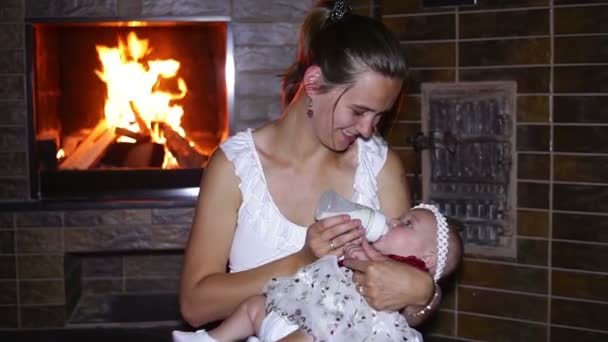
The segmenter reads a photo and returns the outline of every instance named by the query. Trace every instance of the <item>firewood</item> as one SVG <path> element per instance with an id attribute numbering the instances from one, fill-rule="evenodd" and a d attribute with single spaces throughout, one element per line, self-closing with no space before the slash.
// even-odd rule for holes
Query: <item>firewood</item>
<path id="1" fill-rule="evenodd" d="M 92 129 L 82 129 L 82 128 L 78 130 L 67 135 L 62 136 L 61 143 L 59 145 L 64 152 L 64 156 L 71 155 L 76 149 L 79 144 L 86 139 L 87 136 L 91 133 Z"/>
<path id="2" fill-rule="evenodd" d="M 166 140 L 166 145 L 178 162 L 181 167 L 188 168 L 200 168 L 204 166 L 207 161 L 208 157 L 190 145 L 189 141 L 181 136 L 167 124 L 163 123 L 159 123 L 159 128 L 163 133 Z"/>
<path id="3" fill-rule="evenodd" d="M 141 115 L 141 114 L 133 101 L 129 101 L 130 107 L 134 114 L 137 123 L 140 129 L 140 133 L 143 135 L 147 136 L 151 136 L 151 133 L 150 128 L 143 119 Z"/>
<path id="4" fill-rule="evenodd" d="M 124 128 L 119 127 L 115 127 L 115 134 L 121 136 L 125 136 L 133 139 L 138 142 L 142 143 L 151 141 L 151 136 L 142 134 L 138 132 L 134 132 Z"/>
<path id="5" fill-rule="evenodd" d="M 121 142 L 113 142 L 106 150 L 103 157 L 99 163 L 99 167 L 140 168 L 158 168 L 162 167 L 164 158 L 165 150 L 163 145 L 151 142 L 137 142 L 133 143 Z"/>
<path id="6" fill-rule="evenodd" d="M 59 130 L 55 129 L 44 129 L 36 134 L 36 140 L 42 141 L 45 140 L 52 140 L 58 146 L 60 143 L 60 134 Z"/>
<path id="7" fill-rule="evenodd" d="M 60 165 L 60 169 L 88 169 L 95 165 L 99 161 L 107 147 L 116 139 L 116 135 L 113 129 L 109 128 L 105 119 L 102 119 L 89 135 L 76 148 Z"/>

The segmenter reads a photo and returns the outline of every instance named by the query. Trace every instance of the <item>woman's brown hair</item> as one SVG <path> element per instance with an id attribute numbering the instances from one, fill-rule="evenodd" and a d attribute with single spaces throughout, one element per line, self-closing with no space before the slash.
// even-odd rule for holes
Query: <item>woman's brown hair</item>
<path id="1" fill-rule="evenodd" d="M 347 13 L 338 20 L 328 20 L 334 1 L 321 1 L 304 19 L 300 32 L 298 54 L 297 59 L 286 71 L 283 76 L 283 104 L 287 105 L 292 101 L 302 81 L 304 73 L 309 66 L 315 65 L 320 67 L 324 78 L 324 85 L 325 90 L 342 85 L 349 85 L 355 82 L 358 75 L 366 71 L 374 71 L 384 76 L 405 79 L 407 69 L 405 59 L 398 40 L 394 36 L 381 22 L 369 17 Z"/>

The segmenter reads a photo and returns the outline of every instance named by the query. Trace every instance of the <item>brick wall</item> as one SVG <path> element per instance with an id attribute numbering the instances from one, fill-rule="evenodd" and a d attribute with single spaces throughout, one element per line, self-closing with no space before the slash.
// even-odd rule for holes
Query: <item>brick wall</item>
<path id="1" fill-rule="evenodd" d="M 420 83 L 427 82 L 514 80 L 518 86 L 517 108 L 518 192 L 518 257 L 514 260 L 467 257 L 457 280 L 446 285 L 447 294 L 440 312 L 423 330 L 431 335 L 427 341 L 569 341 L 575 338 L 579 341 L 602 341 L 608 339 L 608 263 L 608 178 L 606 170 L 608 163 L 608 95 L 608 1 L 544 0 L 523 0 L 511 1 L 479 0 L 477 7 L 422 9 L 421 0 L 383 0 L 383 20 L 402 41 L 411 69 L 406 107 L 388 139 L 398 148 L 408 169 L 416 170 L 414 153 L 405 142 L 405 138 L 420 130 Z"/>
<path id="2" fill-rule="evenodd" d="M 26 199 L 29 195 L 29 178 L 27 158 L 27 140 L 26 129 L 27 115 L 25 97 L 25 43 L 23 19 L 24 15 L 24 7 L 23 0 L 11 0 L 0 3 L 0 154 L 0 199 Z"/>
<path id="3" fill-rule="evenodd" d="M 177 293 L 178 278 L 181 267 L 181 251 L 187 239 L 193 213 L 193 208 L 145 208 L 136 208 L 22 211 L 0 211 L 0 328 L 32 328 L 64 326 L 72 317 L 74 307 L 81 295 L 97 295 Z M 76 278 L 71 275 L 74 269 L 78 269 Z"/>

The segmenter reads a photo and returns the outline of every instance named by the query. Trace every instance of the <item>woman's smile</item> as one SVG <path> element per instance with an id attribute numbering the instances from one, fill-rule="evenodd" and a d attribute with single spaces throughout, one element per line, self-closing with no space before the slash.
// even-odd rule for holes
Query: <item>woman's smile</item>
<path id="1" fill-rule="evenodd" d="M 352 133 L 348 131 L 343 129 L 341 132 L 343 136 L 345 141 L 348 142 L 349 145 L 353 143 L 357 138 L 359 136 L 355 133 Z"/>

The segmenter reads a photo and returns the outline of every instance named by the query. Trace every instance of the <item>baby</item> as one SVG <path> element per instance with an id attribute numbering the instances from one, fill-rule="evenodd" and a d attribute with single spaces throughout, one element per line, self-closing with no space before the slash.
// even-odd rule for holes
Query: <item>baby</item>
<path id="1" fill-rule="evenodd" d="M 255 334 L 262 341 L 276 341 L 286 336 L 297 337 L 302 341 L 404 341 L 423 341 L 420 333 L 410 327 L 399 312 L 376 311 L 368 305 L 364 297 L 364 288 L 353 282 L 351 269 L 340 267 L 336 256 L 326 256 L 303 268 L 291 277 L 273 278 L 266 286 L 264 295 L 254 296 L 244 301 L 236 311 L 215 329 L 208 332 L 201 330 L 194 333 L 174 332 L 174 342 L 236 341 Z M 373 243 L 373 247 L 381 253 L 399 261 L 404 261 L 429 271 L 436 281 L 454 271 L 458 265 L 462 254 L 462 243 L 456 230 L 433 205 L 422 204 L 415 207 L 398 219 L 391 220 L 389 232 Z M 360 246 L 353 244 L 345 248 L 345 257 L 361 260 L 368 260 L 367 254 Z"/>

